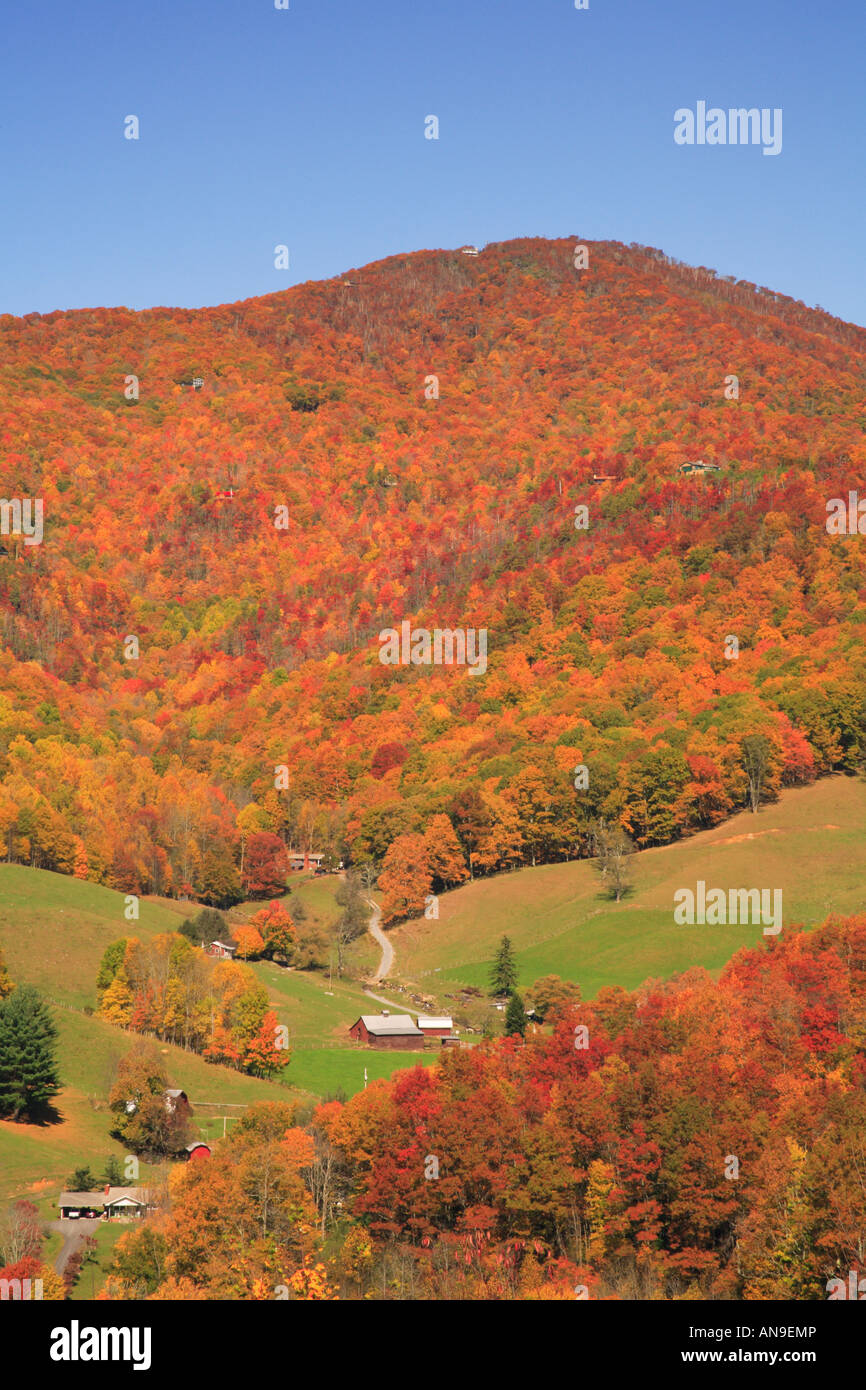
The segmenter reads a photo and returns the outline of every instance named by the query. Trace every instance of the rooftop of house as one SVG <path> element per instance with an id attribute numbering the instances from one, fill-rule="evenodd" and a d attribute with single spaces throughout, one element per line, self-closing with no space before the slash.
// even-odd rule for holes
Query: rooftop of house
<path id="1" fill-rule="evenodd" d="M 419 1015 L 417 1022 L 418 1028 L 446 1028 L 451 1029 L 453 1022 L 452 1018 L 447 1016 L 429 1016 Z"/>
<path id="2" fill-rule="evenodd" d="M 110 1186 L 107 1194 L 104 1190 L 84 1192 L 62 1192 L 58 1200 L 58 1205 L 62 1207 L 100 1207 L 124 1200 L 145 1204 L 148 1199 L 147 1189 L 139 1187 Z"/>

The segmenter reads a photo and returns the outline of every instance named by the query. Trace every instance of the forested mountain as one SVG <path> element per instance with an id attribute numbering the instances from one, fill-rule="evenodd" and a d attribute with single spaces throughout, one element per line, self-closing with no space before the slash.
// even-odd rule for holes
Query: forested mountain
<path id="1" fill-rule="evenodd" d="M 576 257 L 574 239 L 511 241 L 473 255 L 420 251 L 244 303 L 194 311 L 102 309 L 0 318 L 0 417 L 4 499 L 43 499 L 44 536 L 0 535 L 0 826 L 11 858 L 140 892 L 193 893 L 219 903 L 238 897 L 245 840 L 259 832 L 409 873 L 426 855 L 434 883 L 587 852 L 593 821 L 619 821 L 643 847 L 719 821 L 749 795 L 742 740 L 763 735 L 768 751 L 762 794 L 864 761 L 863 537 L 827 531 L 827 503 L 864 485 L 866 331 L 764 289 L 679 264 L 653 249 L 596 242 Z M 379 633 L 409 620 L 413 628 L 487 630 L 487 668 L 382 664 Z M 588 768 L 589 787 L 575 791 L 576 766 Z M 716 470 L 681 473 L 698 460 Z"/>

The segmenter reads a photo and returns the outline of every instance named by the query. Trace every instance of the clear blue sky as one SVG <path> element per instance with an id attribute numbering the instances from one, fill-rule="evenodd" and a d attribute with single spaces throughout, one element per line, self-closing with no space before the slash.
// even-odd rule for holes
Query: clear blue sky
<path id="1" fill-rule="evenodd" d="M 0 24 L 0 159 L 4 208 L 0 224 L 0 313 L 105 305 L 203 305 L 235 300 L 338 273 L 394 253 L 531 235 L 606 238 L 657 245 L 678 258 L 763 284 L 866 325 L 864 134 L 866 130 L 866 4 L 861 0 L 595 0 L 576 12 L 573 0 L 291 0 L 288 12 L 265 0 L 8 0 Z M 678 147 L 673 139 L 675 109 L 709 105 L 783 108 L 783 149 L 775 158 L 754 147 Z M 282 242 L 290 248 L 290 271 L 275 270 L 273 248 Z M 124 140 L 123 121 L 131 113 L 141 120 L 140 140 Z M 424 117 L 439 117 L 440 140 L 424 139 Z"/>

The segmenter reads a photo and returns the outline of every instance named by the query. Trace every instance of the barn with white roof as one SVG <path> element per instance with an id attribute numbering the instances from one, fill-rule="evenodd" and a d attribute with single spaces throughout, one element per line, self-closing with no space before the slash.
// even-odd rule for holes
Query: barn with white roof
<path id="1" fill-rule="evenodd" d="M 380 1015 L 362 1015 L 349 1030 L 350 1036 L 361 1042 L 373 1047 L 397 1049 L 402 1048 L 422 1048 L 425 1035 L 408 1014 L 392 1014 L 384 1009 Z"/>

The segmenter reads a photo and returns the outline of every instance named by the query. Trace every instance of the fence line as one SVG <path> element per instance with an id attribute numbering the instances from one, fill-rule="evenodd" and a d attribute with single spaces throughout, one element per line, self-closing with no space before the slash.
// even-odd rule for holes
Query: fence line
<path id="1" fill-rule="evenodd" d="M 63 1008 L 69 1011 L 83 1014 L 84 1010 L 68 1003 L 47 995 L 43 997 L 50 1003 L 58 1007 Z"/>
<path id="2" fill-rule="evenodd" d="M 252 1102 L 235 1103 L 215 1102 L 206 1102 L 202 1100 L 190 1100 L 190 1106 L 193 1107 L 205 1106 L 218 1108 L 220 1112 L 231 1109 L 247 1109 Z"/>

